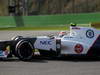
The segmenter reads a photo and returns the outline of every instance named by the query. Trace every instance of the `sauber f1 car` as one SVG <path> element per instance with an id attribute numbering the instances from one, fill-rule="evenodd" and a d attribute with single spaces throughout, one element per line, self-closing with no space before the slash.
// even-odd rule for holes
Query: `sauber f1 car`
<path id="1" fill-rule="evenodd" d="M 37 55 L 41 56 L 58 57 L 59 57 L 63 55 L 80 55 L 95 56 L 93 57 L 98 56 L 100 56 L 100 31 L 95 29 L 96 28 L 88 27 L 71 26 L 70 25 L 70 30 L 68 34 L 66 31 L 62 32 L 60 32 L 58 36 L 45 36 L 31 37 L 33 38 L 18 36 L 16 37 L 11 40 L 7 41 L 0 41 L 0 58 L 6 58 L 12 55 L 15 55 L 13 56 L 17 57 L 22 60 L 28 60 L 33 59 L 31 58 Z"/>

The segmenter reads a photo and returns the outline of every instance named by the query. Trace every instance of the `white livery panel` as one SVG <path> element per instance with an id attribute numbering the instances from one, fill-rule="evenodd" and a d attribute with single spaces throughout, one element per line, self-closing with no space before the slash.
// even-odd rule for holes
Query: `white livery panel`
<path id="1" fill-rule="evenodd" d="M 46 37 L 37 37 L 37 40 L 35 41 L 34 46 L 36 49 L 47 50 L 51 50 L 51 49 L 55 51 L 56 51 L 56 40 L 55 39 L 51 39 L 51 38 L 44 36 Z"/>

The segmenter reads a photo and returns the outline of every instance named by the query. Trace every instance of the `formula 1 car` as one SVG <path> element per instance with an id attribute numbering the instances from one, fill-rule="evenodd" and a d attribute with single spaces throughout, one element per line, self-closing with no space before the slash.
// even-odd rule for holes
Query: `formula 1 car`
<path id="1" fill-rule="evenodd" d="M 33 38 L 18 36 L 16 37 L 11 40 L 7 41 L 0 41 L 0 58 L 6 58 L 12 55 L 16 56 L 17 57 L 21 60 L 29 60 L 33 58 L 33 57 L 38 55 L 40 56 L 55 57 L 59 57 L 63 55 L 79 55 L 96 56 L 100 56 L 100 31 L 95 29 L 96 28 L 88 27 L 83 27 L 75 26 L 71 26 L 70 28 L 70 32 L 68 33 L 65 32 L 67 31 L 61 32 L 60 32 L 58 36 L 51 36 L 53 37 L 48 36 L 44 36 L 32 37 Z"/>

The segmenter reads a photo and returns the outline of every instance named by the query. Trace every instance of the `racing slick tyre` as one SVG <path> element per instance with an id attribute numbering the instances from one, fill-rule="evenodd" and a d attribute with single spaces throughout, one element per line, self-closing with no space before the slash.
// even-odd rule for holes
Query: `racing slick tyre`
<path id="1" fill-rule="evenodd" d="M 31 60 L 33 56 L 34 52 L 33 51 L 34 49 L 30 41 L 26 40 L 23 40 L 23 39 L 19 41 L 16 45 L 15 50 L 16 54 L 19 59 L 24 61 Z"/>
<path id="2" fill-rule="evenodd" d="M 23 36 L 16 36 L 12 38 L 10 39 L 12 40 L 18 40 L 23 38 Z"/>

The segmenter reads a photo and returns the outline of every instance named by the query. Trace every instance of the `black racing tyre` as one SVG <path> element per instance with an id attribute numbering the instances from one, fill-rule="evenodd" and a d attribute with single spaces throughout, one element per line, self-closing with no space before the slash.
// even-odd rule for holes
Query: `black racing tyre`
<path id="1" fill-rule="evenodd" d="M 11 39 L 12 40 L 18 40 L 23 38 L 23 36 L 16 36 Z"/>
<path id="2" fill-rule="evenodd" d="M 33 53 L 34 48 L 31 43 L 30 41 L 26 40 L 21 40 L 16 44 L 15 51 L 16 53 L 18 58 L 22 60 L 26 60 L 24 61 L 28 60 L 31 60 L 33 56 L 34 52 Z"/>

